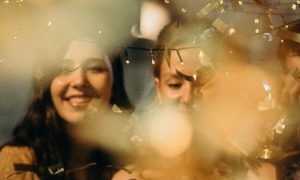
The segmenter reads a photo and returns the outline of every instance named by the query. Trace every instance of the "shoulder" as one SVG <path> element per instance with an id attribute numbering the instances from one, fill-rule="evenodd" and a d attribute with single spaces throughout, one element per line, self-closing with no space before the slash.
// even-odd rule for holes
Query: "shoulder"
<path id="1" fill-rule="evenodd" d="M 0 151 L 0 158 L 7 158 L 13 161 L 19 161 L 23 163 L 33 163 L 35 160 L 34 156 L 34 152 L 33 149 L 27 146 L 4 146 Z"/>
<path id="2" fill-rule="evenodd" d="M 34 164 L 35 160 L 35 158 L 34 153 L 32 148 L 25 146 L 4 146 L 0 151 L 0 179 L 20 179 L 27 179 L 26 177 L 32 177 L 28 179 L 38 179 L 37 178 L 37 176 L 33 173 L 29 171 L 24 172 L 17 169 L 16 170 L 16 166 L 17 164 L 24 165 L 28 165 L 30 166 Z"/>

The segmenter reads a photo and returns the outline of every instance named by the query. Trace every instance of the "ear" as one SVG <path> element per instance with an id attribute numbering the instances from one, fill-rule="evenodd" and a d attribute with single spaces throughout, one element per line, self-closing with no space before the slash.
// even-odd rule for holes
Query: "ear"
<path id="1" fill-rule="evenodd" d="M 162 96 L 160 90 L 160 79 L 156 77 L 153 79 L 155 80 L 156 94 L 156 99 L 160 104 L 162 101 Z"/>

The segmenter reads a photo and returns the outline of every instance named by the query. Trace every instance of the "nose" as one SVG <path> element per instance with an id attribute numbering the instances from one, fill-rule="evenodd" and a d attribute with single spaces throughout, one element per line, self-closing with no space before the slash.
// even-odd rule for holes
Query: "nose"
<path id="1" fill-rule="evenodd" d="M 181 94 L 179 101 L 182 104 L 187 104 L 191 102 L 193 94 L 192 96 L 192 84 L 191 82 L 187 82 L 183 85 L 182 89 Z"/>
<path id="2" fill-rule="evenodd" d="M 88 84 L 88 82 L 86 74 L 82 68 L 79 68 L 69 74 L 70 78 L 70 86 L 76 88 L 82 88 L 87 86 Z"/>

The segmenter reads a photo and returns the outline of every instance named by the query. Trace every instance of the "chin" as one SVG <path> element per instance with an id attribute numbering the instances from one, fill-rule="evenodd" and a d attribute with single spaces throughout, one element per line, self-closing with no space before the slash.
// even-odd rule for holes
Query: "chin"
<path id="1" fill-rule="evenodd" d="M 65 121 L 69 123 L 74 123 L 79 122 L 83 120 L 84 120 L 84 115 L 78 115 L 74 116 L 71 117 L 69 116 L 70 117 L 66 116 L 64 119 Z"/>

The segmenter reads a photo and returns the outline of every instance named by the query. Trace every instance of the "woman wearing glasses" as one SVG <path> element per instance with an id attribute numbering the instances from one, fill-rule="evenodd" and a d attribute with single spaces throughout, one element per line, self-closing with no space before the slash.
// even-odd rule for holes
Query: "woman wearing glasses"
<path id="1" fill-rule="evenodd" d="M 96 110 L 101 110 L 101 112 L 109 111 L 112 104 L 116 104 L 120 107 L 127 108 L 131 108 L 123 87 L 121 63 L 117 61 L 111 61 L 99 42 L 95 41 L 90 38 L 71 37 L 66 40 L 57 40 L 52 49 L 48 48 L 34 74 L 32 100 L 25 115 L 20 123 L 15 127 L 12 140 L 2 146 L 0 153 L 0 179 L 110 179 L 114 171 L 107 166 L 113 166 L 114 162 L 112 156 L 108 153 L 99 149 L 81 143 L 71 136 L 72 125 L 85 120 L 87 114 Z"/>

